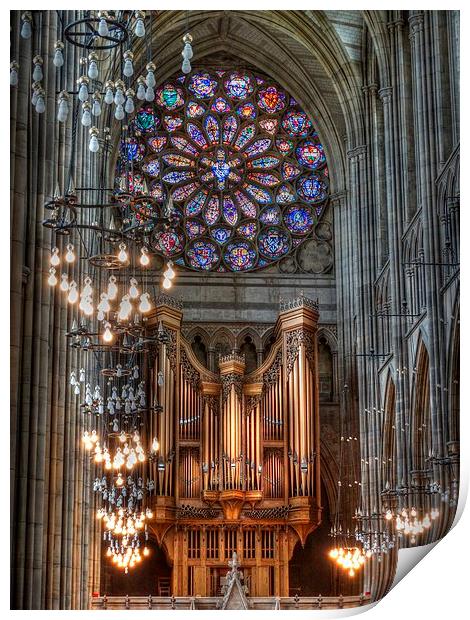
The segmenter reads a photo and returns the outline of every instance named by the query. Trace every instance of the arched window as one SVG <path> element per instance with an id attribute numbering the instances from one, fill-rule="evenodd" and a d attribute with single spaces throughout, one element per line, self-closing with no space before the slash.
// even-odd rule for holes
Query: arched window
<path id="1" fill-rule="evenodd" d="M 245 361 L 245 371 L 247 374 L 251 372 L 256 369 L 257 365 L 257 353 L 256 348 L 251 337 L 250 336 L 246 336 L 240 348 L 240 354 L 244 355 Z"/>
<path id="2" fill-rule="evenodd" d="M 205 366 L 207 366 L 207 352 L 206 347 L 200 335 L 196 335 L 193 340 L 191 344 L 192 349 L 196 356 L 199 361 Z"/>
<path id="3" fill-rule="evenodd" d="M 220 356 L 225 356 L 231 353 L 232 349 L 229 342 L 227 338 L 222 335 L 217 341 L 215 345 L 216 363 Z"/>
<path id="4" fill-rule="evenodd" d="M 129 124 L 128 135 L 121 143 L 116 175 L 117 195 L 122 197 L 124 231 L 149 237 L 152 250 L 189 269 L 239 272 L 262 268 L 286 256 L 308 237 L 322 212 L 328 197 L 328 172 L 324 151 L 311 121 L 296 101 L 280 86 L 264 75 L 235 70 L 199 70 L 187 75 L 176 75 L 157 89 L 154 102 L 143 107 Z"/>
<path id="5" fill-rule="evenodd" d="M 267 358 L 271 351 L 272 347 L 275 343 L 276 339 L 274 335 L 271 335 L 267 341 L 264 347 L 263 353 L 263 357 L 264 361 Z"/>
<path id="6" fill-rule="evenodd" d="M 325 337 L 320 337 L 318 343 L 319 375 L 319 400 L 325 402 L 330 402 L 333 397 L 333 364 L 331 351 L 328 343 Z"/>

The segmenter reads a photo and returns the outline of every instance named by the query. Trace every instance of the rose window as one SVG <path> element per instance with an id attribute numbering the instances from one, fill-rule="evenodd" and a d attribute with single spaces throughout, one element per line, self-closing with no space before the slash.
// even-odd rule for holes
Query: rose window
<path id="1" fill-rule="evenodd" d="M 312 122 L 293 97 L 271 79 L 245 71 L 204 71 L 169 80 L 157 89 L 154 103 L 146 105 L 136 114 L 129 128 L 129 137 L 122 141 L 117 167 L 116 182 L 119 191 L 134 197 L 132 212 L 127 220 L 134 229 L 143 229 L 150 237 L 153 250 L 181 265 L 195 270 L 247 271 L 265 267 L 286 256 L 309 237 L 325 206 L 328 196 L 328 172 L 324 151 Z M 164 219 L 166 226 L 158 226 Z"/>

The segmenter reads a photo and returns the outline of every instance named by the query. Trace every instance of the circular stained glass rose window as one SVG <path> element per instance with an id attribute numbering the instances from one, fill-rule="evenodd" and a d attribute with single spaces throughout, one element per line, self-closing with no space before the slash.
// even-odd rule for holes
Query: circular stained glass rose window
<path id="1" fill-rule="evenodd" d="M 145 104 L 134 116 L 129 125 L 129 138 L 121 143 L 116 175 L 116 187 L 124 193 L 138 195 L 155 203 L 155 209 L 146 204 L 138 213 L 147 227 L 154 225 L 153 250 L 181 265 L 194 270 L 243 272 L 266 267 L 285 257 L 311 235 L 328 199 L 328 173 L 324 151 L 312 122 L 296 101 L 281 86 L 265 76 L 242 70 L 204 70 L 166 80 L 156 91 L 154 102 Z M 171 226 L 158 227 L 158 220 L 171 204 L 172 211 Z"/>

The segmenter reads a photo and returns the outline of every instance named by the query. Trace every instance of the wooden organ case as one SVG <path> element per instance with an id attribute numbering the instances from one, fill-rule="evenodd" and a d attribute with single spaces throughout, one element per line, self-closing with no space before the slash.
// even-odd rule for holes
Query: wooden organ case
<path id="1" fill-rule="evenodd" d="M 154 518 L 150 526 L 157 541 L 163 547 L 172 570 L 172 594 L 176 596 L 218 596 L 229 558 L 237 552 L 250 596 L 289 596 L 289 560 L 298 541 L 303 545 L 309 533 L 317 527 L 321 518 L 318 385 L 316 337 L 318 310 L 316 303 L 303 297 L 283 303 L 275 328 L 275 342 L 266 360 L 253 373 L 245 374 L 244 359 L 235 353 L 219 359 L 219 374 L 212 373 L 200 363 L 181 334 L 182 310 L 173 298 L 162 294 L 148 323 L 149 330 L 159 330 L 163 344 L 151 363 L 152 400 L 157 407 L 150 416 L 149 440 L 158 437 L 159 450 L 148 466 L 156 487 L 153 498 Z"/>

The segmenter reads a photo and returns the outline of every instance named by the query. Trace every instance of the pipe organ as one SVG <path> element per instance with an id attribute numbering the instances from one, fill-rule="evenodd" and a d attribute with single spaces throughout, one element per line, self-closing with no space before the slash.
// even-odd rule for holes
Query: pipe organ
<path id="1" fill-rule="evenodd" d="M 151 360 L 152 408 L 149 439 L 158 438 L 159 448 L 149 466 L 156 484 L 153 499 L 155 519 L 150 528 L 173 568 L 172 591 L 173 595 L 218 596 L 222 577 L 226 574 L 227 560 L 237 551 L 251 596 L 289 596 L 288 563 L 297 542 L 303 543 L 321 520 L 318 388 L 316 337 L 318 304 L 303 297 L 283 304 L 275 328 L 275 342 L 266 360 L 253 372 L 246 374 L 244 358 L 235 353 L 219 358 L 219 373 L 212 373 L 200 363 L 181 334 L 182 308 L 173 298 L 161 294 L 154 313 L 148 320 L 148 330 L 156 332 L 162 345 Z"/>

